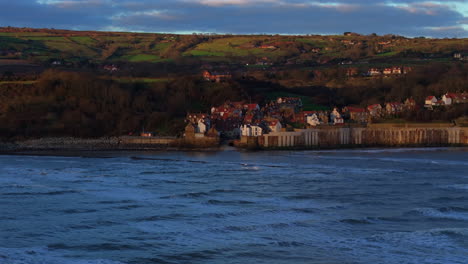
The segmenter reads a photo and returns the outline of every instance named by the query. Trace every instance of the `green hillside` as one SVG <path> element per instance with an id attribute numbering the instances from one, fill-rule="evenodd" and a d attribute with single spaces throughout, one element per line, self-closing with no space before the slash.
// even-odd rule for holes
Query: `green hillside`
<path id="1" fill-rule="evenodd" d="M 326 63 L 333 60 L 374 60 L 404 58 L 408 60 L 416 58 L 423 58 L 431 60 L 451 57 L 455 51 L 468 52 L 468 39 L 441 39 L 407 38 L 393 35 L 381 36 L 291 36 L 253 35 L 243 36 L 221 35 L 185 35 L 134 33 L 92 32 L 66 31 L 61 30 L 0 28 L 0 59 L 11 58 L 25 59 L 38 63 L 44 63 L 59 59 L 67 61 L 86 60 L 97 63 L 114 62 L 127 62 L 131 63 L 146 62 L 154 63 L 167 62 L 179 58 L 190 58 L 203 61 L 215 61 L 237 63 L 246 63 L 261 59 L 266 59 L 276 62 L 285 62 L 289 60 L 294 60 L 296 64 Z"/>

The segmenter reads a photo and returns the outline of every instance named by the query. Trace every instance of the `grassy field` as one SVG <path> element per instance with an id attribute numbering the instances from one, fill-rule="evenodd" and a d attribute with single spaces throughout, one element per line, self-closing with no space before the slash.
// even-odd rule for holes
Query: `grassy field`
<path id="1" fill-rule="evenodd" d="M 330 110 L 329 108 L 324 106 L 318 105 L 313 102 L 312 98 L 298 94 L 283 92 L 271 92 L 266 95 L 267 100 L 275 100 L 279 97 L 297 97 L 301 98 L 303 106 L 303 110 L 306 111 L 313 111 Z"/>
<path id="2" fill-rule="evenodd" d="M 380 53 L 375 56 L 380 57 L 385 57 L 394 56 L 398 54 L 398 52 L 396 51 L 387 51 L 389 52 Z"/>
<path id="3" fill-rule="evenodd" d="M 467 39 L 413 39 L 401 38 L 391 39 L 387 37 L 347 36 L 281 36 L 263 35 L 241 36 L 219 36 L 199 37 L 197 44 L 181 49 L 179 44 L 190 40 L 194 36 L 186 35 L 173 35 L 142 33 L 83 32 L 67 31 L 65 34 L 51 30 L 43 32 L 0 32 L 0 51 L 12 49 L 23 53 L 22 58 L 33 58 L 37 61 L 44 61 L 60 58 L 66 61 L 77 57 L 99 62 L 103 62 L 106 60 L 134 62 L 148 62 L 155 63 L 168 61 L 162 58 L 169 53 L 173 58 L 179 51 L 184 56 L 193 56 L 206 61 L 229 62 L 239 62 L 241 58 L 249 57 L 277 59 L 290 58 L 300 55 L 298 49 L 322 48 L 321 52 L 316 57 L 325 56 L 332 58 L 346 58 L 347 50 L 353 48 L 353 44 L 343 41 L 361 42 L 368 46 L 374 45 L 377 49 L 379 42 L 391 42 L 391 46 L 382 53 L 366 57 L 366 59 L 374 59 L 398 58 L 399 54 L 404 52 L 419 53 L 431 53 L 446 54 L 445 62 L 455 50 L 468 52 Z M 259 45 L 275 45 L 276 49 L 260 49 Z M 445 60 L 439 58 L 433 60 Z"/>
<path id="4" fill-rule="evenodd" d="M 26 85 L 30 85 L 36 83 L 36 81 L 0 81 L 0 85 L 18 84 Z"/>
<path id="5" fill-rule="evenodd" d="M 71 39 L 71 40 L 80 44 L 84 45 L 91 46 L 95 45 L 97 41 L 94 39 L 90 37 L 82 36 L 74 36 L 69 38 Z"/>
<path id="6" fill-rule="evenodd" d="M 284 55 L 286 52 L 285 50 L 277 49 L 273 50 L 256 48 L 254 45 L 256 42 L 260 42 L 264 41 L 268 42 L 271 40 L 260 37 L 253 36 L 251 37 L 230 37 L 219 39 L 217 39 L 199 44 L 193 49 L 184 53 L 184 55 L 203 56 L 224 56 L 243 57 L 247 56 L 252 55 L 259 57 L 268 57 L 272 58 Z"/>
<path id="7" fill-rule="evenodd" d="M 148 54 L 137 54 L 135 55 L 126 55 L 119 58 L 119 60 L 122 60 L 132 62 L 156 62 L 164 60 L 160 57 L 156 55 Z"/>

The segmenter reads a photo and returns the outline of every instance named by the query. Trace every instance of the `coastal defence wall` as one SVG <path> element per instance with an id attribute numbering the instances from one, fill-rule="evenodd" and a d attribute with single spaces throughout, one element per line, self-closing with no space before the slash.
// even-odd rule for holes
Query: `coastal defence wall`
<path id="1" fill-rule="evenodd" d="M 177 138 L 167 137 L 168 138 L 162 137 L 149 137 L 129 136 L 122 136 L 124 137 L 120 137 L 120 143 L 122 144 L 135 145 L 159 145 L 164 146 L 173 145 L 177 140 Z"/>
<path id="2" fill-rule="evenodd" d="M 431 126 L 424 125 L 420 126 L 415 125 L 407 126 L 376 125 L 367 127 L 329 127 L 299 130 L 292 132 L 281 132 L 266 134 L 257 138 L 259 146 L 263 148 L 330 148 L 344 146 L 365 146 L 369 147 L 376 146 L 436 146 L 459 145 L 468 145 L 468 127 L 444 126 L 439 125 Z"/>

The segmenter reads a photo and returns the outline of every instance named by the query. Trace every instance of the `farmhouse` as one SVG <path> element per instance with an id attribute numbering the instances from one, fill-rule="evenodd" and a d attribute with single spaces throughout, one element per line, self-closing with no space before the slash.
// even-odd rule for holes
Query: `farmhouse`
<path id="1" fill-rule="evenodd" d="M 399 75 L 403 73 L 403 71 L 402 67 L 395 66 L 393 67 L 392 68 L 392 74 Z"/>
<path id="2" fill-rule="evenodd" d="M 271 45 L 262 45 L 258 48 L 265 49 L 275 49 L 278 47 Z"/>
<path id="3" fill-rule="evenodd" d="M 434 105 L 438 102 L 438 99 L 434 96 L 428 96 L 427 98 L 426 96 L 425 103 L 425 107 L 431 108 Z"/>
<path id="4" fill-rule="evenodd" d="M 383 70 L 383 74 L 386 75 L 391 75 L 392 73 L 392 68 L 386 68 Z"/>
<path id="5" fill-rule="evenodd" d="M 443 101 L 444 105 L 452 105 L 450 104 L 455 103 L 456 98 L 457 100 L 457 95 L 452 93 L 447 93 L 443 95 L 441 99 Z"/>
<path id="6" fill-rule="evenodd" d="M 211 72 L 207 70 L 205 70 L 202 75 L 203 77 L 206 81 L 210 81 L 219 82 L 228 80 L 232 79 L 232 77 L 231 73 L 227 72 Z"/>
<path id="7" fill-rule="evenodd" d="M 382 73 L 379 69 L 375 68 L 370 68 L 368 71 L 367 75 L 370 76 L 378 76 L 382 74 Z"/>

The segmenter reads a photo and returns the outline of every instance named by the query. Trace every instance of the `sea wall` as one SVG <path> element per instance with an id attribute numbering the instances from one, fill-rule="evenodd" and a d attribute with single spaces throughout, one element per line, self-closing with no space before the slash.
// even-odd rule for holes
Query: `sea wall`
<path id="1" fill-rule="evenodd" d="M 173 137 L 150 137 L 130 136 L 124 136 L 119 138 L 120 140 L 120 144 L 127 145 L 154 145 L 169 146 L 174 144 L 177 140 L 177 138 Z"/>
<path id="2" fill-rule="evenodd" d="M 351 146 L 361 146 L 365 147 L 380 146 L 437 146 L 460 145 L 468 145 L 468 128 L 464 127 L 448 126 L 449 125 L 442 126 L 438 125 L 432 126 L 425 125 L 397 126 L 385 125 L 387 126 L 351 127 L 327 127 L 299 130 L 292 132 L 282 132 L 266 134 L 255 139 L 250 139 L 249 142 L 252 146 L 252 141 L 257 141 L 258 146 L 262 148 L 329 148 Z"/>
<path id="3" fill-rule="evenodd" d="M 116 137 L 104 138 L 86 139 L 67 137 L 59 137 L 55 138 L 47 138 L 33 139 L 22 141 L 18 141 L 10 144 L 10 150 L 85 150 L 108 149 L 116 149 L 119 145 L 119 138 Z"/>
<path id="4" fill-rule="evenodd" d="M 180 139 L 177 144 L 178 147 L 185 148 L 209 148 L 218 147 L 220 144 L 220 138 L 218 137 L 200 137 L 190 138 L 187 137 Z"/>

